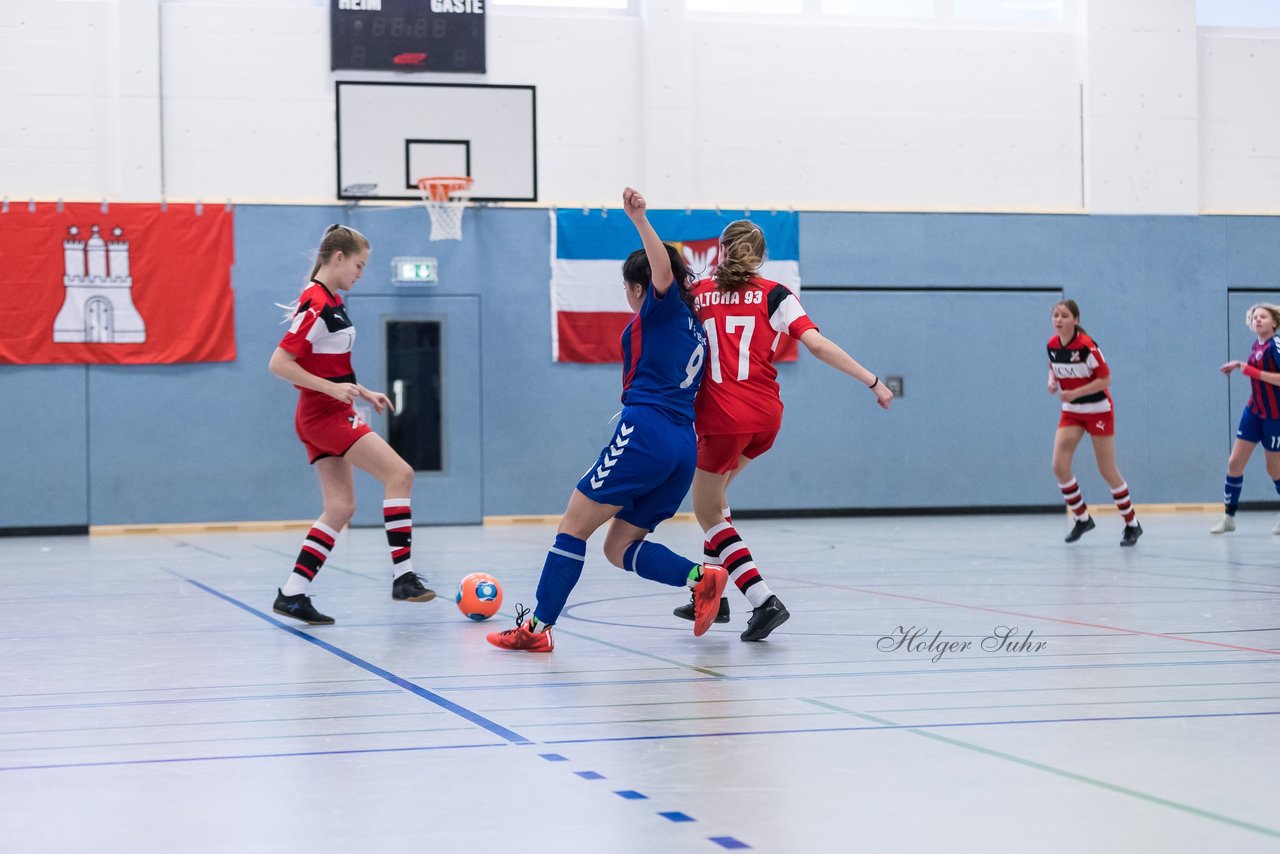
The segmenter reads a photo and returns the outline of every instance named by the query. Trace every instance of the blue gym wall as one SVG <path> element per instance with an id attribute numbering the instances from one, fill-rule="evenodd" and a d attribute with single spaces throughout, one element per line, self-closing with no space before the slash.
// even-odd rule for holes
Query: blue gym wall
<path id="1" fill-rule="evenodd" d="M 1054 504 L 1059 498 L 1048 461 L 1058 405 L 1044 390 L 1049 309 L 1061 291 L 1081 303 L 1084 322 L 1113 366 L 1120 465 L 1138 502 L 1211 502 L 1220 497 L 1223 467 L 1246 384 L 1220 377 L 1219 364 L 1246 355 L 1251 337 L 1241 321 L 1242 307 L 1280 292 L 1280 218 L 831 213 L 801 214 L 801 266 L 806 306 L 825 332 L 875 371 L 904 375 L 906 396 L 885 413 L 853 381 L 806 356 L 780 368 L 787 417 L 779 444 L 734 486 L 739 510 Z M 318 514 L 318 490 L 292 430 L 294 391 L 267 373 L 266 362 L 282 331 L 277 303 L 292 300 L 306 275 L 313 245 L 329 222 L 345 222 L 371 236 L 374 259 L 353 294 L 361 360 L 380 349 L 379 326 L 360 314 L 360 299 L 379 314 L 458 317 L 449 366 L 456 409 L 446 440 L 462 462 L 445 478 L 421 475 L 415 517 L 421 524 L 478 521 L 484 515 L 557 513 L 606 436 L 619 399 L 618 366 L 560 365 L 550 362 L 548 214 L 535 208 L 468 211 L 465 241 L 429 243 L 422 210 L 241 205 L 236 211 L 235 302 L 238 356 L 235 363 L 167 366 L 0 366 L 0 393 L 12 405 L 0 433 L 8 457 L 0 493 L 0 527 L 300 519 Z M 442 281 L 426 295 L 397 293 L 388 280 L 393 255 L 438 256 Z M 1085 447 L 1076 464 L 1088 500 L 1102 505 L 1109 498 Z M 1275 498 L 1259 460 L 1246 472 L 1246 501 Z M 359 523 L 376 522 L 379 495 L 361 475 Z"/>

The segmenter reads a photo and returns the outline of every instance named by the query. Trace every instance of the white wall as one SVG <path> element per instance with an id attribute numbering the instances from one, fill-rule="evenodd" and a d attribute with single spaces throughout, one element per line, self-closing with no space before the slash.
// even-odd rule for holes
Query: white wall
<path id="1" fill-rule="evenodd" d="M 644 0 L 642 16 L 537 15 L 489 11 L 488 75 L 344 74 L 342 78 L 531 84 L 538 86 L 539 192 L 542 203 L 612 205 L 622 182 L 642 183 L 660 204 L 896 210 L 1080 210 L 1086 190 L 1092 209 L 1113 212 L 1278 209 L 1277 39 L 1195 38 L 1193 0 L 1089 0 L 1085 31 L 857 26 L 840 19 L 739 20 L 687 15 L 680 0 Z M 0 196 L 81 198 L 331 202 L 335 192 L 334 74 L 328 70 L 328 11 L 324 0 L 45 0 L 0 2 Z M 1080 94 L 1083 81 L 1088 105 L 1083 159 Z"/>
<path id="2" fill-rule="evenodd" d="M 230 199 L 243 202 L 334 201 L 336 162 L 333 85 L 329 71 L 328 16 L 326 6 L 226 5 L 181 2 L 161 4 L 163 51 L 165 194 L 172 199 Z"/>
<path id="3" fill-rule="evenodd" d="M 1199 35 L 1200 101 L 1199 145 L 1201 154 L 1200 209 L 1212 212 L 1280 212 L 1280 31 L 1270 31 L 1268 39 L 1243 31 L 1205 30 Z"/>
<path id="4" fill-rule="evenodd" d="M 1087 122 L 1087 205 L 1092 212 L 1193 214 L 1198 211 L 1199 182 L 1197 73 L 1195 0 L 1091 0 L 1088 5 Z"/>
<path id="5" fill-rule="evenodd" d="M 0 195 L 135 200 L 155 197 L 160 163 L 157 12 L 155 0 L 83 1 L 29 3 L 0 0 Z"/>
<path id="6" fill-rule="evenodd" d="M 805 25 L 782 26 L 689 22 L 685 46 L 691 59 L 687 93 L 691 165 L 687 186 L 693 203 L 912 209 L 1079 210 L 1081 202 L 1078 33 L 873 28 Z"/>

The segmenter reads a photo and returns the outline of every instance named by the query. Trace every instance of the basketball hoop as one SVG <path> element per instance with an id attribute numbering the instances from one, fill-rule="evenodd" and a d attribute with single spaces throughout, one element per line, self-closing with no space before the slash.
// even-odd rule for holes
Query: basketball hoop
<path id="1" fill-rule="evenodd" d="M 462 219 L 467 203 L 452 197 L 470 188 L 474 179 L 469 176 L 434 176 L 421 178 L 417 182 L 424 204 L 430 216 L 432 227 L 430 240 L 460 240 L 462 236 Z"/>

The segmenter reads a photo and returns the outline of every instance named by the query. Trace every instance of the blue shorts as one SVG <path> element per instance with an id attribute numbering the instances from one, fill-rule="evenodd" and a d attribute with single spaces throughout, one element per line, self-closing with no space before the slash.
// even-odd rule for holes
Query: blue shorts
<path id="1" fill-rule="evenodd" d="M 1265 451 L 1272 452 L 1280 452 L 1280 419 L 1263 419 L 1253 412 L 1246 405 L 1242 414 L 1237 431 L 1237 437 L 1243 441 L 1255 443 L 1261 442 Z"/>
<path id="2" fill-rule="evenodd" d="M 587 497 L 598 503 L 622 507 L 615 517 L 651 532 L 660 523 L 676 513 L 690 488 L 696 467 L 697 453 L 696 435 L 692 424 L 678 425 L 653 407 L 641 405 L 625 406 L 612 439 L 576 486 Z"/>

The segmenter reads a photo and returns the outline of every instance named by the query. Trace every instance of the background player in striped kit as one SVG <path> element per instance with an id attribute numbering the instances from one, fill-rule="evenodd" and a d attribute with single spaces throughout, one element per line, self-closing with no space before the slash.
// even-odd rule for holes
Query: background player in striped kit
<path id="1" fill-rule="evenodd" d="M 1072 474 L 1072 456 L 1086 432 L 1090 435 L 1099 472 L 1110 487 L 1115 503 L 1126 524 L 1120 546 L 1134 546 L 1143 532 L 1132 506 L 1127 484 L 1117 469 L 1115 460 L 1113 403 L 1109 393 L 1110 371 L 1097 345 L 1079 324 L 1080 312 L 1074 300 L 1066 299 L 1054 305 L 1051 321 L 1055 330 L 1047 345 L 1049 364 L 1048 393 L 1057 393 L 1062 403 L 1062 412 L 1055 436 L 1052 468 L 1075 523 L 1065 539 L 1070 544 L 1095 527 L 1077 481 Z"/>
<path id="2" fill-rule="evenodd" d="M 726 225 L 720 239 L 720 260 L 712 276 L 694 286 L 695 307 L 707 333 L 709 348 L 707 375 L 697 400 L 698 463 L 693 485 L 694 512 L 704 532 L 704 553 L 710 562 L 723 565 L 754 610 L 740 638 L 745 641 L 761 641 L 790 616 L 786 608 L 767 586 L 748 548 L 729 518 L 727 486 L 749 463 L 771 447 L 780 428 L 783 409 L 773 359 L 782 335 L 796 337 L 815 357 L 870 387 L 879 405 L 887 410 L 893 395 L 880 380 L 837 345 L 822 336 L 790 288 L 758 276 L 767 249 L 761 228 L 744 219 Z M 693 602 L 674 609 L 675 616 L 693 619 Z M 729 621 L 728 600 L 721 602 L 717 622 Z"/>
<path id="3" fill-rule="evenodd" d="M 354 410 L 355 399 L 367 400 L 379 415 L 392 406 L 388 398 L 357 383 L 350 360 L 356 333 L 338 291 L 350 291 L 365 269 L 370 251 L 369 241 L 357 231 L 335 223 L 325 231 L 308 284 L 292 309 L 292 325 L 270 358 L 270 372 L 298 387 L 300 394 L 294 425 L 320 480 L 324 510 L 307 535 L 289 578 L 278 592 L 273 611 L 314 625 L 333 624 L 333 618 L 317 611 L 306 593 L 333 547 L 337 536 L 354 513 L 353 465 L 367 471 L 385 485 L 384 520 L 393 567 L 392 599 L 407 601 L 428 601 L 435 595 L 413 570 L 411 559 L 412 526 L 410 500 L 414 471 Z"/>
<path id="4" fill-rule="evenodd" d="M 604 524 L 610 523 L 603 550 L 608 561 L 651 581 L 692 589 L 695 605 L 694 636 L 703 635 L 714 619 L 728 575 L 722 567 L 692 562 L 645 538 L 658 524 L 674 515 L 688 491 L 697 459 L 697 441 L 693 426 L 694 406 L 706 359 L 704 334 L 692 310 L 688 290 L 689 274 L 677 250 L 662 242 L 647 219 L 644 196 L 628 186 L 623 193 L 623 208 L 639 233 L 644 247 L 624 261 L 623 276 L 629 305 L 635 313 L 622 334 L 623 378 L 623 407 L 614 437 L 572 492 L 554 544 L 547 554 L 537 589 L 537 604 L 531 619 L 525 620 L 529 610 L 517 605 L 517 628 L 488 634 L 487 640 L 499 648 L 550 653 L 554 645 L 551 631 L 583 569 L 587 539 Z"/>
<path id="5" fill-rule="evenodd" d="M 1251 382 L 1251 395 L 1241 415 L 1236 438 L 1228 459 L 1224 501 L 1225 515 L 1210 531 L 1215 534 L 1235 531 L 1235 517 L 1242 489 L 1244 469 L 1258 443 L 1263 443 L 1267 471 L 1280 494 L 1280 393 L 1275 386 L 1280 385 L 1280 338 L 1276 335 L 1280 322 L 1280 307 L 1268 304 L 1256 304 L 1247 311 L 1245 321 L 1257 338 L 1246 361 L 1229 361 L 1219 369 L 1228 375 L 1238 368 Z M 1271 532 L 1280 536 L 1280 521 Z"/>

